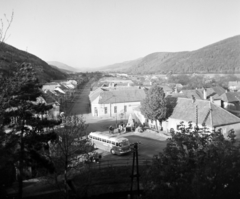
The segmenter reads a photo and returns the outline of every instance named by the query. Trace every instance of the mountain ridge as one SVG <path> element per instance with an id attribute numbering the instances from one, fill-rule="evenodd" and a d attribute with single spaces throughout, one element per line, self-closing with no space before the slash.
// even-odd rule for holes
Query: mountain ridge
<path id="1" fill-rule="evenodd" d="M 1 42 L 0 45 L 0 72 L 4 74 L 5 75 L 12 75 L 13 72 L 17 70 L 17 69 L 21 64 L 25 62 L 27 63 L 31 63 L 41 83 L 42 82 L 43 83 L 55 80 L 65 79 L 67 75 L 64 73 L 50 66 L 44 61 L 35 55 L 32 54 L 22 50 L 20 50 L 8 44 Z"/>
<path id="2" fill-rule="evenodd" d="M 77 69 L 66 64 L 58 61 L 47 61 L 47 62 L 49 65 L 57 67 L 57 68 L 65 70 L 65 71 L 78 72 L 78 69 Z"/>
<path id="3" fill-rule="evenodd" d="M 184 74 L 201 73 L 240 73 L 240 34 L 232 37 L 216 42 L 201 48 L 193 51 L 171 52 L 156 52 L 149 54 L 142 58 L 130 61 L 128 65 L 125 64 L 126 62 L 111 65 L 103 67 L 105 71 L 114 72 L 118 71 L 118 68 L 121 68 L 121 72 L 125 72 L 133 74 L 149 74 L 160 73 L 164 74 L 171 73 L 179 74 L 184 73 Z M 101 71 L 101 68 L 98 69 Z"/>

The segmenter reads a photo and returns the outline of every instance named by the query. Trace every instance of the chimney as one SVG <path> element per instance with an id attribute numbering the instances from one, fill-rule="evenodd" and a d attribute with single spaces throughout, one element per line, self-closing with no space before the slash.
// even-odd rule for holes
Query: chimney
<path id="1" fill-rule="evenodd" d="M 174 88 L 174 93 L 178 93 L 177 87 Z"/>
<path id="2" fill-rule="evenodd" d="M 203 99 L 206 100 L 207 99 L 207 95 L 206 90 L 207 89 L 203 88 Z"/>
<path id="3" fill-rule="evenodd" d="M 195 103 L 196 99 L 194 95 L 192 95 L 192 103 Z"/>
<path id="4" fill-rule="evenodd" d="M 210 96 L 210 102 L 214 103 L 213 98 L 214 97 Z"/>

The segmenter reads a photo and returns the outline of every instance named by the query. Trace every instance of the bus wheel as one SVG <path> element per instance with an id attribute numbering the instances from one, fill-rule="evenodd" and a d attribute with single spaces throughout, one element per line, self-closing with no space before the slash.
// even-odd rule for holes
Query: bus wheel
<path id="1" fill-rule="evenodd" d="M 111 150 L 111 154 L 115 155 L 116 154 L 114 150 L 112 148 Z"/>

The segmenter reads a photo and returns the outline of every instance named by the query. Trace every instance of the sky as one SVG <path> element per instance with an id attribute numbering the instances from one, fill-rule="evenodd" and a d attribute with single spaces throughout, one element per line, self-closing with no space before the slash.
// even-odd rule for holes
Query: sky
<path id="1" fill-rule="evenodd" d="M 14 16 L 12 24 L 8 32 L 8 36 L 7 43 L 19 49 L 24 50 L 39 57 L 45 61 L 58 61 L 78 69 L 98 67 L 140 58 L 155 52 L 166 52 L 189 51 L 196 50 L 202 47 L 236 35 L 240 35 L 240 0 L 0 0 L 0 16 L 3 20 L 5 26 L 4 13 L 9 19 L 13 10 Z"/>

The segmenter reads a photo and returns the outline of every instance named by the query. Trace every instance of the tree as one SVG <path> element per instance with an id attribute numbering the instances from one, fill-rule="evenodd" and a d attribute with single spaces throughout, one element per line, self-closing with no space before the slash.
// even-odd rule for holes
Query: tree
<path id="1" fill-rule="evenodd" d="M 163 90 L 163 88 L 156 84 L 154 84 L 146 93 L 146 97 L 141 103 L 141 110 L 144 116 L 148 119 L 159 121 L 159 122 L 162 127 L 162 121 L 167 118 L 166 117 L 167 109 L 166 105 L 165 94 Z"/>
<path id="2" fill-rule="evenodd" d="M 47 120 L 49 119 L 42 117 L 46 112 L 52 108 L 52 106 L 40 103 L 36 103 L 37 97 L 41 96 L 41 86 L 30 64 L 23 63 L 13 77 L 5 78 L 0 86 L 1 94 L 1 108 L 3 116 L 0 120 L 2 129 L 1 136 L 2 136 L 1 143 L 3 149 L 9 151 L 9 159 L 16 168 L 18 174 L 19 190 L 19 198 L 22 198 L 22 191 L 24 175 L 24 171 L 29 167 L 36 165 L 36 161 L 51 171 L 54 169 L 48 162 L 45 155 L 48 151 L 48 141 L 56 139 L 56 135 L 54 132 L 54 126 L 60 124 L 61 121 Z M 7 128 L 8 133 L 5 133 Z"/>
<path id="3" fill-rule="evenodd" d="M 236 141 L 234 131 L 232 130 L 228 132 L 227 137 L 224 137 L 221 131 L 207 132 L 209 131 L 198 129 L 193 129 L 191 123 L 188 127 L 181 126 L 179 132 L 172 131 L 172 138 L 169 139 L 166 148 L 153 159 L 153 163 L 147 172 L 145 182 L 145 187 L 147 191 L 147 198 L 182 198 L 186 199 L 191 198 L 207 199 L 218 198 L 239 198 L 240 194 L 239 190 L 240 184 L 240 144 Z"/>
<path id="4" fill-rule="evenodd" d="M 5 19 L 7 24 L 6 28 L 4 28 L 4 24 L 3 19 L 0 19 L 1 23 L 0 32 L 0 43 L 4 43 L 6 41 L 7 37 L 7 33 L 12 23 L 14 15 L 14 13 L 13 11 L 10 19 L 7 18 L 6 14 L 4 14 Z"/>
<path id="5" fill-rule="evenodd" d="M 94 149 L 93 145 L 89 141 L 87 135 L 86 128 L 87 130 L 87 125 L 84 120 L 83 116 L 77 117 L 79 116 L 67 116 L 63 121 L 64 127 L 57 130 L 58 139 L 53 142 L 50 147 L 50 157 L 54 164 L 55 168 L 55 176 L 62 175 L 64 176 L 64 182 L 65 198 L 69 198 L 68 189 L 68 185 L 67 185 L 70 180 L 73 173 L 84 166 L 84 160 L 88 158 L 90 151 L 91 153 Z M 55 178 L 58 184 L 57 178 Z"/>

